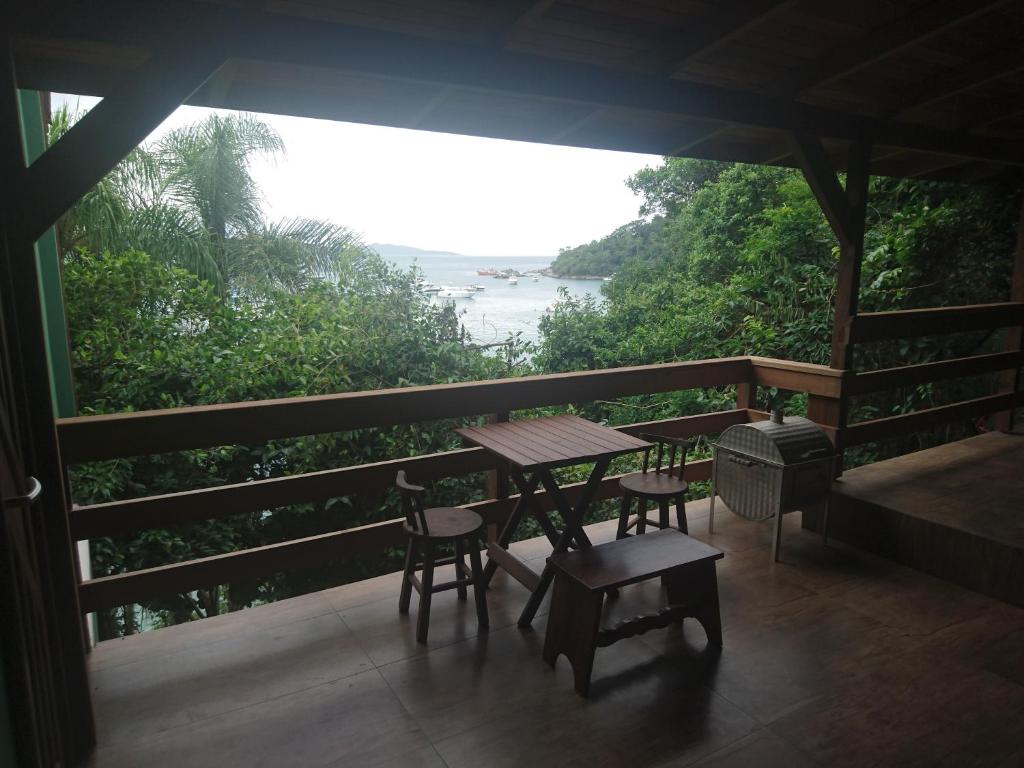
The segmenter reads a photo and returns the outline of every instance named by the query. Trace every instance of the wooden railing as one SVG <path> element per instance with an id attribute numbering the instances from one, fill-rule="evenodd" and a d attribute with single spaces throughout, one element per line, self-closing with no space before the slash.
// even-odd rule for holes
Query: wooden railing
<path id="1" fill-rule="evenodd" d="M 1021 402 L 1017 392 L 847 426 L 841 417 L 848 396 L 943 378 L 1004 370 L 1022 363 L 1019 351 L 857 374 L 815 365 L 755 357 L 730 358 L 498 380 L 62 419 L 57 424 L 64 462 L 71 464 L 225 445 L 257 443 L 282 438 L 454 418 L 483 417 L 504 419 L 517 410 L 692 389 L 737 386 L 735 409 L 616 427 L 626 433 L 655 432 L 681 437 L 718 434 L 731 425 L 767 418 L 756 406 L 759 385 L 809 394 L 808 415 L 824 427 L 839 448 L 884 439 L 901 432 L 978 413 L 991 413 Z M 468 448 L 435 454 L 405 457 L 350 467 L 71 508 L 70 520 L 73 536 L 79 540 L 261 511 L 390 487 L 399 468 L 416 477 L 438 479 L 488 472 L 498 480 L 489 484 L 490 498 L 470 504 L 491 525 L 501 524 L 515 503 L 497 460 L 480 448 Z M 262 576 L 403 544 L 401 521 L 397 519 L 219 555 L 88 580 L 80 585 L 80 605 L 86 613 L 230 581 Z M 710 477 L 710 460 L 692 463 L 687 474 L 695 482 Z M 598 493 L 599 500 L 619 496 L 618 477 L 606 477 Z M 551 507 L 545 493 L 536 494 L 541 505 Z M 879 326 L 870 320 L 864 321 L 876 337 Z M 567 486 L 571 498 L 580 486 Z"/>
<path id="2" fill-rule="evenodd" d="M 224 445 L 256 443 L 280 438 L 454 418 L 508 414 L 516 410 L 691 389 L 737 385 L 742 403 L 736 409 L 617 427 L 626 432 L 654 431 L 680 437 L 719 433 L 731 425 L 765 417 L 753 408 L 758 383 L 809 392 L 814 396 L 836 397 L 841 372 L 818 366 L 742 357 L 499 380 L 63 419 L 57 423 L 63 459 L 70 464 Z M 398 469 L 435 479 L 502 470 L 490 454 L 476 447 L 435 454 L 400 458 L 351 467 L 72 508 L 70 514 L 71 530 L 78 540 L 314 502 L 362 491 L 390 488 Z M 229 581 L 260 576 L 403 544 L 401 520 L 387 521 L 225 554 L 88 580 L 80 588 L 82 610 L 88 612 Z M 495 497 L 470 504 L 489 524 L 501 524 L 517 500 L 495 482 Z M 697 461 L 687 470 L 694 481 L 710 477 L 710 461 Z M 618 477 L 607 477 L 599 490 L 599 499 L 618 496 Z M 536 494 L 541 504 L 548 505 L 545 493 Z M 579 489 L 568 486 L 570 496 Z"/>
<path id="3" fill-rule="evenodd" d="M 1024 323 L 1024 302 L 1006 302 L 992 304 L 866 313 L 851 317 L 846 333 L 848 343 L 855 344 L 1006 328 L 1011 329 L 1005 351 L 865 372 L 846 371 L 842 387 L 841 406 L 826 419 L 838 431 L 840 449 L 876 442 L 951 422 L 1009 412 L 1024 404 L 1024 397 L 1018 389 L 1016 372 L 1024 365 L 1024 352 L 1020 347 L 1019 329 Z M 1002 373 L 998 391 L 990 395 L 921 410 L 849 424 L 847 420 L 849 398 L 880 391 L 982 375 L 991 373 Z"/>

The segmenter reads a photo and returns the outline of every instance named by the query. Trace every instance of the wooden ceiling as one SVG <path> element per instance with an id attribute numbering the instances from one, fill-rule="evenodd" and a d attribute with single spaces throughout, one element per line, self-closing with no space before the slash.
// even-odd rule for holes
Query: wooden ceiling
<path id="1" fill-rule="evenodd" d="M 791 132 L 821 136 L 837 168 L 843 169 L 848 143 L 870 138 L 873 174 L 976 182 L 1006 176 L 1024 164 L 1024 0 L 748 0 L 537 0 L 219 0 L 175 3 L 141 0 L 134 2 L 31 3 L 12 12 L 16 74 L 20 87 L 109 96 L 133 78 L 146 77 L 154 90 L 189 51 L 220 50 L 226 62 L 187 103 L 549 143 L 767 164 L 792 165 Z"/>

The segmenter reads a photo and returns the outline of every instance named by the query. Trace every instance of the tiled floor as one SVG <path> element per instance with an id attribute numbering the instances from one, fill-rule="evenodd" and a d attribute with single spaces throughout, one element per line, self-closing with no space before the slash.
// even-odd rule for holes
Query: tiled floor
<path id="1" fill-rule="evenodd" d="M 545 624 L 544 609 L 529 632 L 514 625 L 527 593 L 500 571 L 488 596 L 492 629 L 478 635 L 472 601 L 459 604 L 453 591 L 435 595 L 428 648 L 414 641 L 415 618 L 397 615 L 398 575 L 394 574 L 226 616 L 101 644 L 91 653 L 91 668 L 100 742 L 92 768 L 139 766 L 527 766 L 725 766 L 1024 765 L 1024 611 L 853 550 L 821 547 L 819 538 L 799 528 L 798 514 L 787 517 L 781 564 L 769 563 L 769 526 L 717 514 L 715 536 L 706 537 L 706 501 L 689 505 L 690 530 L 727 552 L 718 567 L 726 644 L 720 654 L 707 651 L 699 624 L 648 633 L 598 651 L 590 700 L 576 696 L 564 657 L 553 671 L 539 659 Z M 633 614 L 638 603 L 659 599 L 657 584 L 625 589 L 612 611 Z M 603 523 L 588 530 L 597 541 L 612 538 L 613 528 Z M 527 554 L 544 558 L 542 540 L 517 545 Z"/>

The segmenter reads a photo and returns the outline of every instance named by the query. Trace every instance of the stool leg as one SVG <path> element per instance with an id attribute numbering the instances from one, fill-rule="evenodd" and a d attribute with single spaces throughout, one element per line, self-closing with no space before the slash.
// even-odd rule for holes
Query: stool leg
<path id="1" fill-rule="evenodd" d="M 647 501 L 642 495 L 638 499 L 638 514 L 635 532 L 637 535 L 641 535 L 645 533 L 646 527 Z"/>
<path id="2" fill-rule="evenodd" d="M 623 493 L 617 530 L 616 539 L 621 539 L 626 538 L 629 519 L 631 503 L 631 496 L 629 492 L 625 491 Z"/>
<path id="3" fill-rule="evenodd" d="M 490 625 L 486 600 L 486 589 L 481 562 L 480 549 L 480 544 L 478 540 L 470 539 L 469 544 L 469 554 L 473 578 L 474 594 L 479 627 L 486 628 Z"/>
<path id="4" fill-rule="evenodd" d="M 665 529 L 670 527 L 670 507 L 668 499 L 659 499 L 659 529 Z"/>
<path id="5" fill-rule="evenodd" d="M 433 578 L 435 555 L 434 544 L 427 540 L 424 544 L 424 557 L 419 606 L 419 611 L 417 619 L 417 641 L 422 644 L 426 644 L 429 627 L 429 618 L 433 586 Z"/>
<path id="6" fill-rule="evenodd" d="M 465 577 L 466 566 L 465 557 L 465 548 L 463 540 L 459 539 L 454 543 L 455 551 L 455 566 L 456 580 L 461 582 Z M 468 595 L 466 585 L 463 583 L 456 587 L 458 599 L 462 601 L 466 601 Z"/>
<path id="7" fill-rule="evenodd" d="M 679 495 L 675 500 L 678 531 L 679 530 L 688 535 L 688 525 L 685 507 L 685 495 Z"/>
<path id="8" fill-rule="evenodd" d="M 416 549 L 415 540 L 410 537 L 408 541 L 402 583 L 400 593 L 399 610 L 400 614 L 408 614 L 412 588 L 412 583 L 410 578 L 414 572 L 415 568 L 415 551 Z"/>

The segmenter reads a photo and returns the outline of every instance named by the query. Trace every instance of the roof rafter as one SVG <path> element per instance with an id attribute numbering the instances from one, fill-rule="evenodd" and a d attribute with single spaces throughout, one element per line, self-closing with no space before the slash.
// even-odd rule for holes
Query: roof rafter
<path id="1" fill-rule="evenodd" d="M 793 98 L 810 89 L 861 69 L 944 32 L 957 25 L 978 17 L 1010 2 L 1010 0 L 942 0 L 941 2 L 927 3 L 916 11 L 881 28 L 870 31 L 862 38 L 837 50 L 782 79 L 774 86 L 773 91 L 781 96 Z"/>
<path id="2" fill-rule="evenodd" d="M 752 27 L 785 10 L 796 4 L 797 0 L 753 0 L 746 3 L 734 3 L 719 14 L 702 24 L 690 25 L 687 29 L 680 31 L 671 44 L 661 49 L 657 55 L 670 75 L 684 67 L 691 59 L 708 52 L 748 31 Z"/>

